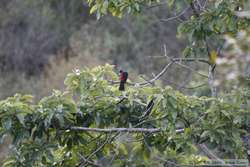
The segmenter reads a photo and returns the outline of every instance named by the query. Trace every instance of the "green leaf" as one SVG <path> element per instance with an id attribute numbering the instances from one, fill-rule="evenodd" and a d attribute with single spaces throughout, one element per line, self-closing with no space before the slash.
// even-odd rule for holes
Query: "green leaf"
<path id="1" fill-rule="evenodd" d="M 12 126 L 12 122 L 11 118 L 7 118 L 7 119 L 2 120 L 2 125 L 4 129 L 9 130 L 10 130 Z"/>
<path id="2" fill-rule="evenodd" d="M 24 118 L 24 114 L 20 113 L 22 114 L 17 114 L 16 116 L 21 124 L 24 126 L 25 126 Z"/>
<path id="3" fill-rule="evenodd" d="M 55 118 L 59 121 L 60 127 L 64 127 L 65 125 L 65 123 L 64 118 L 62 114 L 57 114 L 56 113 Z"/>
<path id="4" fill-rule="evenodd" d="M 15 166 L 16 162 L 16 161 L 12 159 L 8 159 L 10 160 L 7 160 L 4 162 L 2 167 L 11 167 Z"/>
<path id="5" fill-rule="evenodd" d="M 167 3 L 170 8 L 173 8 L 175 1 L 176 0 L 168 0 Z"/>
<path id="6" fill-rule="evenodd" d="M 208 131 L 203 131 L 200 137 L 203 138 L 205 138 L 209 136 L 210 132 Z"/>
<path id="7" fill-rule="evenodd" d="M 121 143 L 119 143 L 119 151 L 124 155 L 128 155 L 128 152 L 126 147 L 125 144 Z"/>
<path id="8" fill-rule="evenodd" d="M 92 14 L 98 9 L 98 5 L 97 4 L 93 6 L 92 6 L 90 10 L 90 14 Z"/>
<path id="9" fill-rule="evenodd" d="M 184 131 L 185 136 L 186 135 L 190 135 L 191 131 L 191 128 L 185 128 Z"/>

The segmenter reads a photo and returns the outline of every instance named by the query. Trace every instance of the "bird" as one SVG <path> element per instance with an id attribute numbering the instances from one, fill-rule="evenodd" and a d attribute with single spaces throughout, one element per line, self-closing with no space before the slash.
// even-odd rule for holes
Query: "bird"
<path id="1" fill-rule="evenodd" d="M 147 105 L 146 109 L 143 114 L 143 115 L 138 118 L 141 120 L 148 116 L 151 112 L 154 106 L 154 102 L 155 98 L 154 98 L 152 99 L 151 99 L 149 103 Z"/>
<path id="2" fill-rule="evenodd" d="M 209 56 L 209 62 L 211 65 L 215 65 L 216 63 L 217 57 L 218 59 L 218 55 L 217 51 L 213 50 L 212 50 Z"/>
<path id="3" fill-rule="evenodd" d="M 128 72 L 125 72 L 122 70 L 119 71 L 120 75 L 120 82 L 119 89 L 120 91 L 124 91 L 125 89 L 125 84 L 127 80 L 128 76 Z"/>
<path id="4" fill-rule="evenodd" d="M 216 62 L 218 57 L 218 53 L 214 50 L 213 49 L 210 53 L 209 58 L 209 63 L 212 68 L 211 69 L 211 70 L 213 73 L 216 67 Z"/>

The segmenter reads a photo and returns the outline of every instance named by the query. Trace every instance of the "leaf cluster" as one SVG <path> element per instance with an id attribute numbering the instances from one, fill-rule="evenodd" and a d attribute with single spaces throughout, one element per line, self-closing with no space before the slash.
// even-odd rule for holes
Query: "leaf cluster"
<path id="1" fill-rule="evenodd" d="M 0 136 L 2 140 L 7 135 L 13 136 L 12 153 L 3 166 L 73 166 L 93 163 L 122 166 L 126 164 L 150 166 L 170 163 L 185 164 L 201 164 L 207 159 L 199 155 L 198 144 L 206 143 L 210 148 L 219 149 L 223 157 L 232 156 L 239 158 L 244 158 L 245 152 L 241 137 L 247 133 L 247 127 L 250 122 L 250 98 L 248 89 L 241 92 L 233 92 L 218 98 L 187 96 L 169 87 L 147 86 L 139 87 L 127 85 L 126 92 L 120 92 L 117 85 L 108 81 L 118 79 L 117 75 L 113 70 L 113 66 L 105 65 L 91 69 L 79 70 L 69 74 L 65 81 L 67 88 L 66 92 L 54 91 L 51 96 L 45 97 L 35 105 L 31 96 L 18 94 L 0 102 Z M 120 127 L 129 128 L 133 127 L 142 128 L 160 128 L 162 132 L 153 134 L 149 133 L 100 133 L 71 130 L 72 126 L 95 128 L 104 128 Z M 144 113 L 147 104 L 153 97 L 155 101 L 155 105 L 149 115 L 143 119 L 139 119 Z M 175 131 L 181 128 L 185 129 L 182 134 Z"/>

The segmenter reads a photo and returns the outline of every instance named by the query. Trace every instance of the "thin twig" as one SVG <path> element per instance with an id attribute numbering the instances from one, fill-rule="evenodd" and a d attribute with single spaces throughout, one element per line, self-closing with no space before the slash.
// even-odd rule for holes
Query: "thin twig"
<path id="1" fill-rule="evenodd" d="M 199 72 L 188 66 L 178 62 L 176 64 L 191 71 L 203 77 L 208 78 L 208 76 Z"/>
<path id="2" fill-rule="evenodd" d="M 84 156 L 79 153 L 78 155 L 81 157 L 83 163 L 84 162 L 85 163 L 86 162 L 90 165 L 92 165 L 94 167 L 102 167 L 100 165 L 96 164 L 95 163 L 91 161 L 86 159 Z"/>
<path id="3" fill-rule="evenodd" d="M 201 84 L 196 86 L 190 87 L 186 87 L 184 86 L 179 88 L 188 89 L 196 89 L 204 86 L 208 84 L 206 83 Z"/>
<path id="4" fill-rule="evenodd" d="M 219 158 L 209 149 L 207 147 L 205 144 L 199 144 L 199 146 L 203 152 L 207 154 L 209 157 L 209 158 L 214 159 L 222 163 L 223 164 L 225 164 L 225 162 Z"/>
<path id="5" fill-rule="evenodd" d="M 209 61 L 207 59 L 201 58 L 173 58 L 172 61 L 177 62 L 201 62 L 207 64 L 209 64 Z"/>
<path id="6" fill-rule="evenodd" d="M 171 58 L 168 56 L 172 61 L 177 62 L 199 62 L 207 64 L 211 64 L 209 62 L 209 60 L 202 58 Z M 166 58 L 166 56 L 148 56 L 151 58 Z"/>
<path id="7" fill-rule="evenodd" d="M 88 163 L 88 160 L 100 150 L 108 143 L 110 137 L 111 136 L 107 135 L 105 141 L 93 152 L 87 157 L 85 162 L 83 165 L 87 164 L 86 163 L 87 161 Z M 81 164 L 81 166 L 82 166 L 82 165 Z"/>
<path id="8" fill-rule="evenodd" d="M 164 19 L 160 19 L 160 21 L 165 22 L 166 22 L 177 19 L 186 13 L 190 7 L 185 8 L 180 14 L 179 12 L 179 14 L 172 17 L 171 17 Z"/>
<path id="9" fill-rule="evenodd" d="M 153 4 L 146 8 L 147 9 L 149 9 L 157 7 L 164 5 L 166 5 L 166 2 L 162 2 L 162 3 Z"/>
<path id="10" fill-rule="evenodd" d="M 144 82 L 138 83 L 139 86 L 148 85 L 146 84 L 152 83 L 159 79 L 169 68 L 171 66 L 175 63 L 173 62 L 171 62 L 167 64 L 159 74 L 158 74 L 152 79 L 146 82 Z"/>
<path id="11" fill-rule="evenodd" d="M 199 17 L 199 14 L 195 6 L 194 1 L 191 1 L 190 4 L 191 10 L 192 8 L 193 14 L 197 17 Z"/>
<path id="12" fill-rule="evenodd" d="M 158 155 L 155 155 L 155 158 L 158 160 L 160 160 L 166 163 L 171 164 L 176 166 L 174 167 L 181 167 L 179 165 L 174 162 L 167 160 L 163 158 Z M 149 151 L 152 152 L 152 149 L 149 145 L 145 139 L 145 137 L 147 136 L 143 135 L 144 137 L 144 141 L 143 139 L 144 143 L 144 144 Z"/>
<path id="13" fill-rule="evenodd" d="M 210 65 L 209 68 L 208 82 L 211 92 L 212 97 L 217 97 L 217 90 L 215 84 L 214 86 L 215 73 L 214 66 Z"/>

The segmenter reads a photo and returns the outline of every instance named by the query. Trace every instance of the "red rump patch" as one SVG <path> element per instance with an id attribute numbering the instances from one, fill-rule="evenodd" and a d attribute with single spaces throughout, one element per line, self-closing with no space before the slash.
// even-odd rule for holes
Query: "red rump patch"
<path id="1" fill-rule="evenodd" d="M 126 81 L 126 76 L 124 72 L 121 72 L 120 77 L 121 82 L 122 81 Z"/>

